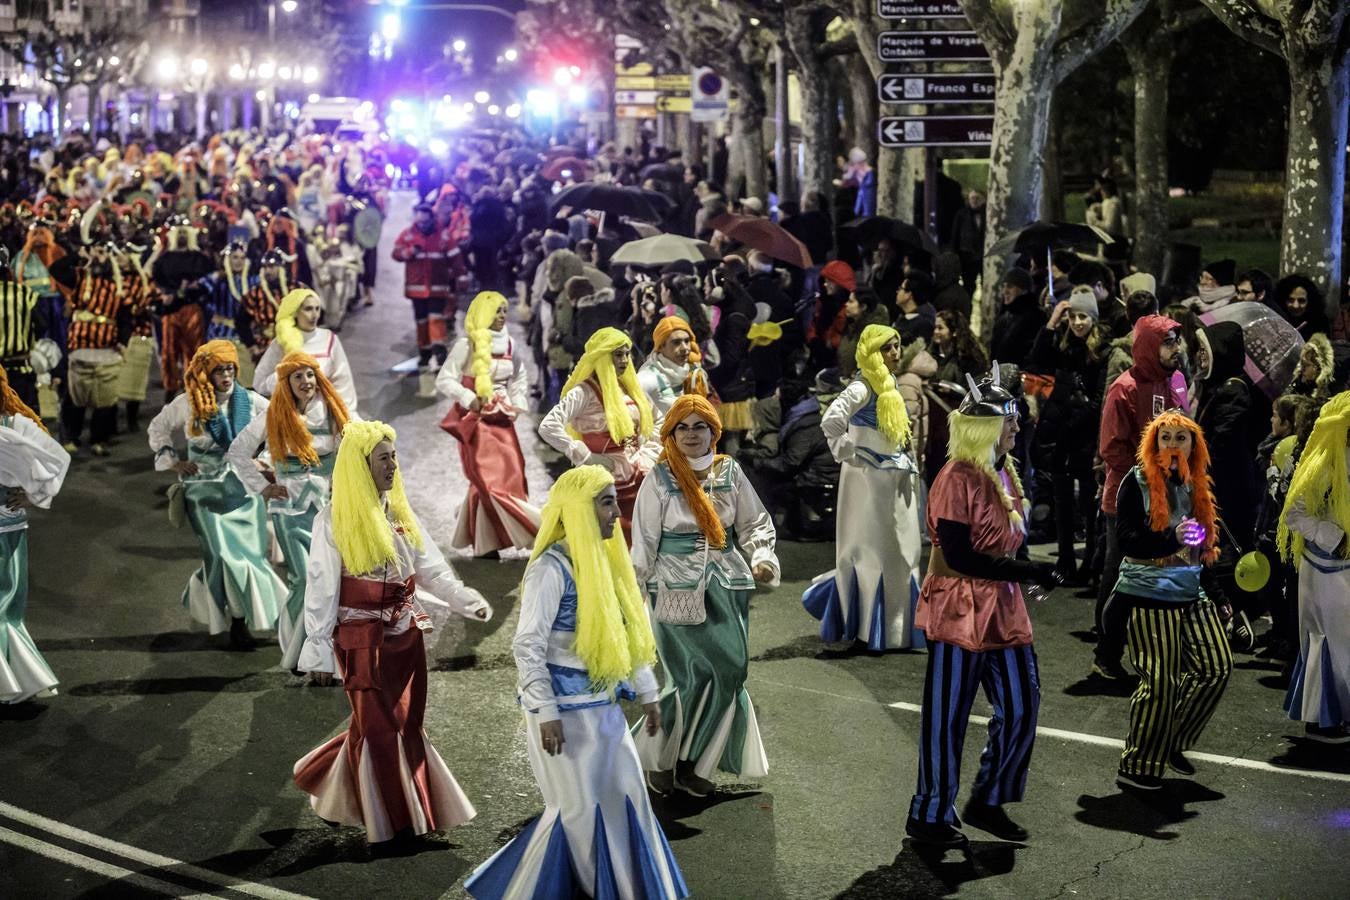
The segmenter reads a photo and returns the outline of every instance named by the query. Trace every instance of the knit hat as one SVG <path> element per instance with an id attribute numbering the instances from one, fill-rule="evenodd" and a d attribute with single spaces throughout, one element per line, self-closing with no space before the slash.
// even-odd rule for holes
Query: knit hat
<path id="1" fill-rule="evenodd" d="M 757 197 L 745 197 L 741 202 L 741 207 L 745 210 L 756 215 L 762 215 L 764 211 L 764 202 Z"/>
<path id="2" fill-rule="evenodd" d="M 1231 259 L 1223 259 L 1204 265 L 1204 271 L 1211 275 L 1220 286 L 1234 285 L 1236 275 L 1236 261 Z"/>
<path id="3" fill-rule="evenodd" d="M 688 322 L 681 317 L 672 315 L 665 317 L 658 321 L 653 331 L 653 348 L 659 350 L 675 331 L 684 331 L 692 336 L 692 329 Z"/>
<path id="4" fill-rule="evenodd" d="M 856 277 L 852 267 L 842 260 L 834 260 L 827 263 L 820 271 L 821 278 L 852 292 L 856 289 Z"/>
<path id="5" fill-rule="evenodd" d="M 1127 298 L 1136 291 L 1145 291 L 1152 294 L 1156 294 L 1156 279 L 1153 275 L 1143 272 L 1136 272 L 1120 280 L 1121 296 Z"/>
<path id="6" fill-rule="evenodd" d="M 1094 322 L 1100 321 L 1100 311 L 1096 296 L 1092 289 L 1085 286 L 1079 286 L 1074 289 L 1068 299 L 1070 312 L 1084 313 L 1090 316 Z"/>

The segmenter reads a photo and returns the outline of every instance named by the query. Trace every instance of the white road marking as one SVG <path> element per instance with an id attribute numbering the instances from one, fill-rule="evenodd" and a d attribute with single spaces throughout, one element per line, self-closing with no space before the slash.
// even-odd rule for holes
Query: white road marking
<path id="1" fill-rule="evenodd" d="M 207 869 L 119 842 L 31 812 L 0 801 L 0 815 L 63 838 L 114 854 L 143 865 L 172 870 L 196 880 L 264 900 L 311 900 L 305 896 L 269 886 L 235 878 Z"/>
<path id="2" fill-rule="evenodd" d="M 75 852 L 0 826 L 0 842 L 4 842 L 66 865 L 93 873 L 110 881 L 119 881 L 131 886 L 160 895 L 191 900 L 204 900 L 212 895 L 203 895 L 191 888 L 167 882 Z"/>

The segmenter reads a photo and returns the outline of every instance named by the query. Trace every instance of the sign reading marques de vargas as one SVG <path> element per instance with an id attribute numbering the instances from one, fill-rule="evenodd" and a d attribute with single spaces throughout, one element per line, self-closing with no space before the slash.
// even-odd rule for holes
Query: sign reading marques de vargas
<path id="1" fill-rule="evenodd" d="M 963 18 L 964 14 L 961 4 L 956 0 L 876 0 L 877 16 L 888 19 L 910 19 Z"/>
<path id="2" fill-rule="evenodd" d="M 877 34 L 877 57 L 884 62 L 925 62 L 980 61 L 990 59 L 989 54 L 975 31 L 929 31 L 925 32 L 888 31 Z"/>
<path id="3" fill-rule="evenodd" d="M 900 147 L 967 146 L 988 146 L 992 143 L 993 116 L 925 116 L 921 117 L 882 117 L 878 124 L 879 141 L 883 146 L 894 148 Z"/>

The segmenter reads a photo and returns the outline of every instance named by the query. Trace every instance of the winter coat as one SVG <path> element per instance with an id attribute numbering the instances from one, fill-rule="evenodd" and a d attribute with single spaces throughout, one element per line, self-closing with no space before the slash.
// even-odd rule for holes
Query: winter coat
<path id="1" fill-rule="evenodd" d="M 1095 356 L 1089 352 L 1087 342 L 1070 336 L 1065 340 L 1067 324 L 1056 330 L 1042 328 L 1032 348 L 1031 361 L 1037 371 L 1054 374 L 1055 382 L 1052 394 L 1042 406 L 1036 430 L 1036 440 L 1040 442 L 1053 441 L 1056 447 L 1055 459 L 1065 459 L 1089 465 L 1096 452 L 1096 428 L 1101 410 L 1102 385 L 1106 364 L 1105 355 Z"/>
<path id="2" fill-rule="evenodd" d="M 1002 364 L 1010 363 L 1027 370 L 1032 347 L 1038 332 L 1043 329 L 1048 316 L 1038 307 L 1035 294 L 1026 293 L 1006 304 L 1000 309 L 994 321 L 991 345 L 991 358 Z"/>
<path id="3" fill-rule="evenodd" d="M 1157 414 L 1167 409 L 1187 407 L 1184 393 L 1176 389 L 1171 373 L 1165 370 L 1159 360 L 1159 348 L 1169 332 L 1180 327 L 1175 321 L 1160 316 L 1148 316 L 1136 322 L 1132 351 L 1133 365 L 1118 377 L 1107 392 L 1099 429 L 1098 452 L 1106 466 L 1101 510 L 1109 514 L 1115 514 L 1117 496 L 1122 479 L 1136 463 L 1138 444 L 1147 425 Z"/>
<path id="4" fill-rule="evenodd" d="M 765 303 L 770 309 L 769 321 L 782 324 L 782 337 L 767 346 L 750 348 L 749 355 L 755 378 L 755 397 L 761 399 L 772 395 L 782 380 L 783 360 L 804 345 L 803 333 L 797 320 L 792 298 L 782 289 L 778 273 L 772 271 L 755 273 L 747 283 L 746 288 L 754 303 Z"/>
<path id="5" fill-rule="evenodd" d="M 958 311 L 969 320 L 972 310 L 972 298 L 960 281 L 962 272 L 960 256 L 951 250 L 936 255 L 933 264 L 933 275 L 937 292 L 932 303 L 937 311 Z"/>
<path id="6" fill-rule="evenodd" d="M 931 342 L 936 320 L 937 311 L 932 304 L 926 303 L 919 306 L 913 314 L 908 314 L 902 311 L 892 324 L 899 335 L 902 345 L 907 346 L 917 341 Z"/>
<path id="7" fill-rule="evenodd" d="M 569 328 L 565 333 L 559 328 L 563 348 L 574 360 L 583 354 L 586 341 L 600 328 L 618 325 L 620 318 L 612 288 L 602 288 L 589 295 L 567 303 L 569 308 Z"/>
<path id="8" fill-rule="evenodd" d="M 922 341 L 916 341 L 906 347 L 901 360 L 901 373 L 897 378 L 897 389 L 904 401 L 911 426 L 913 455 L 921 470 L 927 446 L 929 401 L 924 389 L 926 384 L 937 372 L 937 363 Z"/>
<path id="9" fill-rule="evenodd" d="M 713 338 L 719 357 L 718 365 L 709 371 L 709 380 L 723 403 L 732 403 L 755 399 L 755 376 L 749 360 L 748 332 L 755 314 L 754 302 L 741 283 L 729 279 L 722 289 L 724 293 L 717 303 L 722 312 Z"/>
<path id="10" fill-rule="evenodd" d="M 1255 419 L 1257 412 L 1252 386 L 1244 375 L 1245 351 L 1242 328 L 1235 322 L 1218 322 L 1205 328 L 1210 347 L 1212 363 L 1204 384 L 1197 410 L 1197 422 L 1202 428 L 1209 448 L 1214 494 L 1222 519 L 1245 550 L 1250 548 L 1263 483 L 1258 478 L 1253 436 L 1268 432 L 1268 427 Z"/>
<path id="11" fill-rule="evenodd" d="M 437 228 L 426 234 L 413 225 L 401 231 L 392 254 L 394 260 L 405 263 L 405 297 L 412 299 L 446 299 L 452 297 L 457 279 L 465 270 L 461 252 L 453 240 L 448 229 Z"/>
<path id="12" fill-rule="evenodd" d="M 751 468 L 772 477 L 785 481 L 790 479 L 799 488 L 816 488 L 837 485 L 841 466 L 833 457 L 821 427 L 822 412 L 818 406 L 791 422 L 782 430 L 777 454 L 772 456 L 754 457 L 747 460 Z"/>

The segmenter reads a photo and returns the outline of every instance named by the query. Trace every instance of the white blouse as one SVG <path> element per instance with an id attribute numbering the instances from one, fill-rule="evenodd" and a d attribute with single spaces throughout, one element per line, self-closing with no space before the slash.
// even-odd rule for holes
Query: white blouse
<path id="1" fill-rule="evenodd" d="M 24 415 L 15 415 L 0 423 L 0 484 L 5 488 L 21 488 L 34 507 L 48 508 L 62 486 L 70 464 L 70 457 L 57 440 Z M 9 510 L 0 491 L 0 533 L 27 529 L 27 511 L 22 507 L 13 511 Z"/>
<path id="2" fill-rule="evenodd" d="M 317 327 L 312 331 L 305 334 L 302 351 L 314 357 L 319 363 L 321 372 L 329 379 L 351 414 L 356 412 L 358 399 L 350 366 L 341 341 L 332 331 L 323 327 Z M 275 339 L 268 346 L 257 365 L 254 387 L 261 394 L 270 397 L 276 389 L 277 382 L 276 368 L 286 354 Z"/>
<path id="3" fill-rule="evenodd" d="M 505 329 L 491 333 L 491 359 L 490 370 L 495 398 L 510 405 L 505 411 L 513 418 L 528 407 L 529 391 L 528 373 L 523 359 Z M 436 379 L 436 390 L 464 409 L 468 409 L 476 396 L 475 390 L 463 386 L 463 377 L 471 371 L 472 346 L 469 336 L 461 336 L 454 343 Z M 500 358 L 511 352 L 512 359 Z"/>
<path id="4" fill-rule="evenodd" d="M 223 480 L 231 469 L 224 452 L 217 446 L 213 437 L 205 429 L 198 435 L 188 434 L 188 427 L 192 420 L 191 406 L 187 394 L 179 394 L 154 417 L 147 428 L 148 443 L 154 455 L 155 471 L 169 471 L 180 459 L 175 444 L 175 435 L 182 435 L 188 446 L 203 455 L 196 460 L 200 469 L 196 476 L 180 476 L 180 481 Z M 264 417 L 268 404 L 267 399 L 251 391 L 249 395 L 251 402 L 250 425 Z M 228 397 L 221 399 L 218 394 L 218 402 L 228 402 Z"/>
<path id="5" fill-rule="evenodd" d="M 834 459 L 838 462 L 877 468 L 917 472 L 917 467 L 908 448 L 890 440 L 877 426 L 853 422 L 853 417 L 872 402 L 872 390 L 862 379 L 855 379 L 832 401 L 822 417 L 821 428 Z M 871 417 L 875 420 L 875 403 Z"/>
<path id="6" fill-rule="evenodd" d="M 481 622 L 491 619 L 492 608 L 478 591 L 465 585 L 443 555 L 419 520 L 414 517 L 425 546 L 419 550 L 399 532 L 393 533 L 397 561 L 385 570 L 355 577 L 377 582 L 402 582 L 415 574 L 417 594 L 413 606 L 385 625 L 385 634 L 389 636 L 405 633 L 417 613 L 425 613 L 434 621 L 442 622 L 452 613 Z M 345 569 L 334 539 L 331 516 L 333 509 L 329 505 L 316 514 L 307 568 L 304 621 L 307 636 L 298 661 L 299 671 L 336 673 L 333 646 L 333 634 L 339 621 L 352 621 L 367 617 L 367 611 L 339 607 L 341 584 Z M 484 618 L 477 617 L 480 610 L 487 610 Z"/>
<path id="7" fill-rule="evenodd" d="M 644 439 L 638 436 L 619 450 L 603 454 L 593 454 L 583 441 L 574 438 L 565 430 L 569 424 L 579 433 L 607 432 L 608 428 L 603 404 L 598 394 L 583 383 L 570 390 L 540 423 L 538 431 L 541 438 L 569 459 L 574 466 L 598 462 L 593 456 L 607 456 L 607 464 L 618 483 L 628 482 L 650 469 L 660 455 L 661 445 L 654 437 Z M 637 404 L 626 398 L 635 429 L 638 422 Z"/>
<path id="8" fill-rule="evenodd" d="M 260 494 L 270 484 L 254 457 L 271 467 L 276 466 L 265 447 L 267 439 L 267 423 L 265 415 L 254 418 L 236 437 L 225 455 L 249 493 Z M 273 471 L 276 483 L 287 487 L 288 499 L 268 501 L 269 512 L 281 514 L 298 514 L 313 506 L 317 508 L 327 503 L 332 479 L 312 470 L 287 474 Z M 332 432 L 334 425 L 327 404 L 317 395 L 307 406 L 302 416 L 305 426 L 310 433 L 314 450 L 320 456 L 326 456 L 336 451 L 339 440 Z"/>

